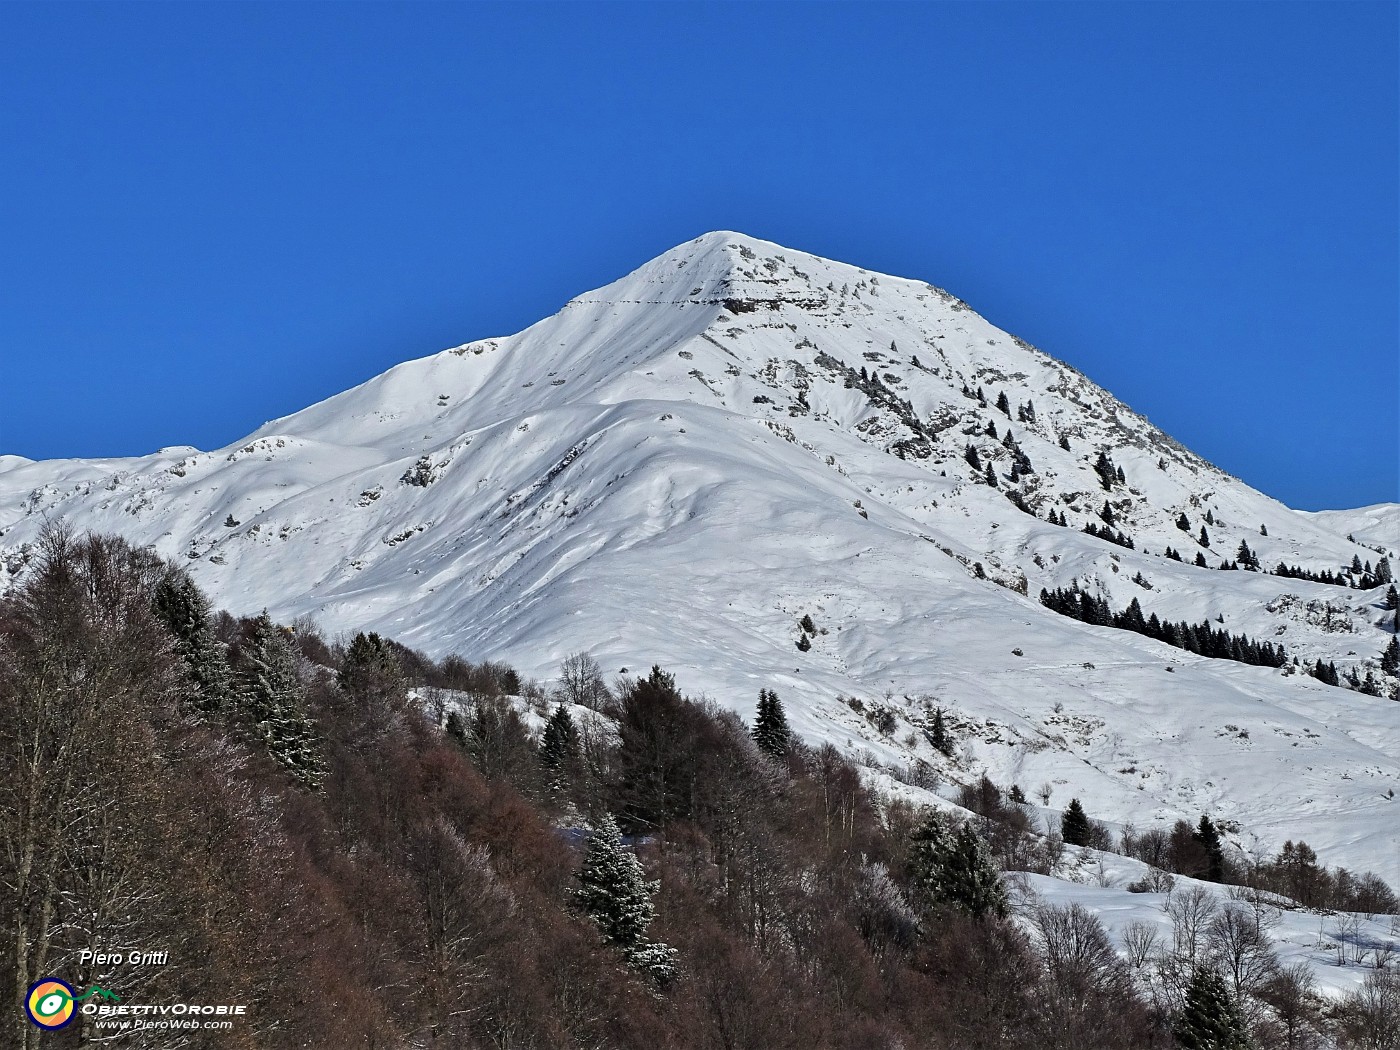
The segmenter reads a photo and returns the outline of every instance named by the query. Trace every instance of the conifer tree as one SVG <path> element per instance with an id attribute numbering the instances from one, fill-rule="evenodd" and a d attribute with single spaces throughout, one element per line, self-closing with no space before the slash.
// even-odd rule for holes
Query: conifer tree
<path id="1" fill-rule="evenodd" d="M 242 715 L 271 756 L 307 787 L 319 784 L 324 772 L 314 729 L 305 709 L 304 691 L 296 667 L 296 658 L 284 629 L 275 623 L 265 610 L 253 625 L 252 637 L 245 649 L 245 666 L 243 676 Z"/>
<path id="2" fill-rule="evenodd" d="M 1189 520 L 1184 512 L 1179 514 L 1176 523 L 1176 527 L 1183 532 L 1189 532 Z"/>
<path id="3" fill-rule="evenodd" d="M 1323 683 L 1332 686 L 1340 686 L 1341 680 L 1334 662 L 1329 661 L 1325 665 L 1319 657 L 1314 667 L 1309 673 Z"/>
<path id="4" fill-rule="evenodd" d="M 796 646 L 799 651 L 806 652 L 811 649 L 811 642 L 807 634 L 803 632 L 796 643 Z"/>
<path id="5" fill-rule="evenodd" d="M 964 457 L 966 462 L 976 470 L 982 470 L 982 465 L 980 457 L 976 448 L 970 444 L 966 446 Z"/>
<path id="6" fill-rule="evenodd" d="M 1111 489 L 1116 480 L 1116 470 L 1106 452 L 1100 450 L 1094 466 L 1095 471 L 1099 478 L 1103 489 L 1107 491 Z"/>
<path id="7" fill-rule="evenodd" d="M 912 835 L 906 863 L 916 903 L 923 910 L 941 906 L 957 907 L 976 919 L 988 913 L 1005 915 L 1006 899 L 999 875 L 985 843 L 970 824 L 964 824 L 953 832 L 939 815 L 931 814 Z"/>
<path id="8" fill-rule="evenodd" d="M 652 896 L 660 883 L 647 881 L 641 864 L 623 844 L 620 830 L 612 815 L 605 815 L 592 830 L 583 864 L 577 875 L 578 886 L 573 895 L 576 904 L 599 928 L 605 940 L 619 948 L 631 967 L 664 984 L 676 975 L 676 951 L 667 945 L 648 941 L 645 936 L 655 914 Z"/>
<path id="9" fill-rule="evenodd" d="M 992 487 L 997 487 L 997 479 L 993 464 L 987 463 L 985 471 L 984 480 L 986 484 Z"/>
<path id="10" fill-rule="evenodd" d="M 810 614 L 804 614 L 799 622 L 800 628 L 808 634 L 814 636 L 817 632 L 817 628 Z"/>
<path id="11" fill-rule="evenodd" d="M 1202 553 L 1197 551 L 1195 565 L 1199 567 L 1208 568 L 1208 565 Z"/>
<path id="12" fill-rule="evenodd" d="M 1400 675 L 1400 638 L 1393 636 L 1380 659 L 1381 670 L 1385 673 L 1393 676 Z"/>
<path id="13" fill-rule="evenodd" d="M 464 749 L 468 747 L 468 735 L 466 723 L 459 711 L 454 710 L 447 715 L 445 726 L 445 732 Z"/>
<path id="14" fill-rule="evenodd" d="M 1224 858 L 1222 845 L 1218 831 L 1207 815 L 1203 814 L 1197 828 L 1192 834 L 1192 839 L 1200 845 L 1206 854 L 1208 866 L 1204 877 L 1207 881 L 1222 882 L 1224 878 Z"/>
<path id="15" fill-rule="evenodd" d="M 1393 583 L 1388 588 L 1383 600 L 1383 607 L 1388 610 L 1394 610 L 1400 607 L 1400 591 L 1399 593 Z"/>
<path id="16" fill-rule="evenodd" d="M 789 753 L 792 743 L 792 736 L 783 707 L 775 691 L 761 688 L 759 698 L 756 720 L 751 734 L 760 750 L 776 759 L 782 759 Z"/>
<path id="17" fill-rule="evenodd" d="M 377 687 L 387 687 L 396 689 L 402 686 L 402 668 L 391 644 L 376 633 L 356 633 L 347 650 L 338 675 L 338 683 L 343 690 L 351 693 Z"/>
<path id="18" fill-rule="evenodd" d="M 1006 394 L 1003 390 L 998 396 L 996 404 L 997 409 L 1003 412 L 1006 416 L 1010 417 L 1010 405 Z"/>
<path id="19" fill-rule="evenodd" d="M 1210 548 L 1210 539 L 1205 525 L 1202 525 L 1199 535 L 1198 541 L 1201 547 Z"/>
<path id="20" fill-rule="evenodd" d="M 1078 846 L 1085 846 L 1089 845 L 1091 831 L 1089 820 L 1078 799 L 1073 798 L 1062 816 L 1061 829 L 1061 837 L 1066 844 Z"/>
<path id="21" fill-rule="evenodd" d="M 936 750 L 946 755 L 951 755 L 953 744 L 946 727 L 943 711 L 941 707 L 935 709 L 933 721 L 927 733 L 927 738 L 930 744 Z"/>
<path id="22" fill-rule="evenodd" d="M 1187 989 L 1183 1009 L 1174 1022 L 1173 1033 L 1177 1044 L 1187 1050 L 1248 1050 L 1250 1044 L 1244 1019 L 1224 980 L 1211 968 L 1199 967 L 1194 970 L 1191 982 Z"/>
<path id="23" fill-rule="evenodd" d="M 561 703 L 547 722 L 542 734 L 539 755 L 541 762 L 551 774 L 557 788 L 565 773 L 569 762 L 578 754 L 578 736 L 575 724 L 566 707 Z"/>
<path id="24" fill-rule="evenodd" d="M 1068 436 L 1062 433 L 1059 438 L 1059 446 L 1066 451 L 1071 451 L 1071 447 L 1069 441 Z"/>
<path id="25" fill-rule="evenodd" d="M 182 572 L 172 572 L 156 588 L 153 601 L 155 611 L 176 638 L 176 651 L 189 671 L 195 690 L 195 706 L 207 712 L 228 708 L 233 698 L 232 675 L 223 646 L 215 636 L 209 615 L 210 603 L 194 582 Z"/>

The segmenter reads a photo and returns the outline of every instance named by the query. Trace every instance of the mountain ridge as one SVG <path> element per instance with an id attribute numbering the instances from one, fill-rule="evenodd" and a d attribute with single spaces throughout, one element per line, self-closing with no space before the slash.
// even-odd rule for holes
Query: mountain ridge
<path id="1" fill-rule="evenodd" d="M 1380 588 L 1358 589 L 1220 568 L 1244 542 L 1261 560 L 1339 572 L 1355 558 L 1375 565 L 1393 551 L 1386 508 L 1315 515 L 1293 511 L 1207 463 L 1069 366 L 998 329 L 946 291 L 719 230 L 671 250 L 515 335 L 480 339 L 412 361 L 208 453 L 176 448 L 137 459 L 17 463 L 0 472 L 0 589 L 21 576 L 36 533 L 48 517 L 123 535 L 183 561 L 216 601 L 235 612 L 317 616 L 330 631 L 377 630 L 431 651 L 510 659 L 531 675 L 550 676 L 563 654 L 591 649 L 609 672 L 663 663 L 686 685 L 747 713 L 761 684 L 783 692 L 799 732 L 869 756 L 878 777 L 920 761 L 955 780 L 985 769 L 1000 782 L 1051 783 L 1108 819 L 1164 820 L 1210 807 L 1270 842 L 1302 834 L 1330 859 L 1400 874 L 1400 838 L 1366 844 L 1400 786 L 1400 704 L 1329 687 L 1294 671 L 1202 658 L 1146 637 L 1059 617 L 1035 601 L 1039 590 L 1073 586 L 1172 620 L 1220 622 L 1226 630 L 1285 645 L 1289 655 L 1372 671 L 1388 636 Z M 931 704 L 948 708 L 968 750 L 951 761 L 932 753 L 919 734 Z M 799 652 L 796 620 L 807 612 L 826 630 Z M 892 735 L 846 702 L 894 711 Z M 1132 538 L 1134 549 L 1083 533 L 1088 524 Z M 1097 467 L 1102 452 L 1122 479 Z"/>

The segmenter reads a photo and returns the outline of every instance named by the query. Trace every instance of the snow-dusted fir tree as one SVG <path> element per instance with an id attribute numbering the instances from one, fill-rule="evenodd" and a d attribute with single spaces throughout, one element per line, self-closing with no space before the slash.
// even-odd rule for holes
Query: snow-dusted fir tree
<path id="1" fill-rule="evenodd" d="M 1380 665 L 1383 672 L 1391 676 L 1400 675 L 1400 640 L 1393 636 L 1380 658 Z"/>
<path id="2" fill-rule="evenodd" d="M 756 720 L 752 733 L 754 739 L 759 748 L 771 757 L 780 759 L 787 755 L 791 747 L 791 733 L 782 704 L 775 691 L 762 688 L 759 695 Z"/>
<path id="3" fill-rule="evenodd" d="M 1248 1050 L 1250 1044 L 1244 1019 L 1224 980 L 1211 968 L 1197 967 L 1187 990 L 1183 1009 L 1174 1022 L 1173 1032 L 1177 1044 L 1189 1050 Z"/>
<path id="4" fill-rule="evenodd" d="M 566 706 L 560 703 L 545 725 L 540 744 L 539 757 L 549 776 L 551 790 L 561 791 L 567 781 L 569 765 L 578 753 L 578 735 L 576 726 Z"/>
<path id="5" fill-rule="evenodd" d="M 252 635 L 245 649 L 242 701 L 242 714 L 255 733 L 264 743 L 270 755 L 304 784 L 314 787 L 322 779 L 324 772 L 315 733 L 305 709 L 304 690 L 296 668 L 296 657 L 285 630 L 274 622 L 265 610 L 254 623 Z"/>
<path id="6" fill-rule="evenodd" d="M 659 884 L 647 881 L 641 863 L 624 845 L 619 827 L 611 815 L 605 815 L 593 828 L 583 864 L 577 876 L 578 886 L 574 893 L 574 901 L 599 927 L 605 939 L 619 948 L 630 966 L 662 984 L 676 976 L 676 950 L 666 945 L 648 941 L 645 936 L 655 914 L 652 896 Z"/>
<path id="7" fill-rule="evenodd" d="M 916 907 L 924 911 L 937 906 L 953 906 L 977 918 L 989 912 L 1005 914 L 1006 900 L 999 873 L 984 842 L 969 823 L 953 831 L 938 814 L 931 814 L 912 834 L 908 854 L 908 867 Z"/>
<path id="8" fill-rule="evenodd" d="M 172 572 L 157 586 L 153 602 L 155 611 L 176 638 L 176 651 L 183 661 L 192 680 L 194 705 L 202 710 L 213 711 L 227 708 L 233 696 L 232 675 L 223 646 L 215 636 L 209 614 L 210 604 L 193 580 L 182 572 Z"/>

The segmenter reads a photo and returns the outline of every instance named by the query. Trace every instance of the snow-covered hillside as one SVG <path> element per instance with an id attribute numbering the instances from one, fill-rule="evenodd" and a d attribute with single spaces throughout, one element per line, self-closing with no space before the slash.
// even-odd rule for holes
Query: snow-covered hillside
<path id="1" fill-rule="evenodd" d="M 1400 877 L 1400 704 L 1282 669 L 1200 657 L 1141 635 L 1059 617 L 1036 601 L 1042 588 L 1081 587 L 1122 610 L 1136 597 L 1145 615 L 1213 626 L 1279 645 L 1309 665 L 1321 657 L 1390 689 L 1376 662 L 1393 631 L 1382 586 L 1365 590 L 1219 567 L 1246 543 L 1261 564 L 1340 574 L 1355 562 L 1378 575 L 1399 544 L 1397 506 L 1321 514 L 1296 513 L 1201 460 L 1074 370 L 994 327 L 948 292 L 721 231 L 678 247 L 515 336 L 476 341 L 409 363 L 211 453 L 180 447 L 137 459 L 34 462 L 0 457 L 0 589 L 21 574 L 43 521 L 62 516 L 82 528 L 120 533 L 185 563 L 217 602 L 238 613 L 313 614 L 329 632 L 371 628 L 432 652 L 507 659 L 529 674 L 551 678 L 565 653 L 588 649 L 609 672 L 661 663 L 686 687 L 750 715 L 760 686 L 777 688 L 797 730 L 897 767 L 921 758 L 959 779 L 985 769 L 999 784 L 1050 785 L 1052 808 L 1077 795 L 1093 816 L 1145 826 L 1206 813 L 1239 824 L 1238 845 L 1272 852 L 1287 838 L 1306 838 L 1325 862 Z M 950 763 L 919 732 L 934 705 L 946 709 L 963 752 Z M 1134 549 L 1083 533 L 1086 523 L 1131 537 Z M 797 648 L 804 613 L 819 629 L 806 652 Z"/>

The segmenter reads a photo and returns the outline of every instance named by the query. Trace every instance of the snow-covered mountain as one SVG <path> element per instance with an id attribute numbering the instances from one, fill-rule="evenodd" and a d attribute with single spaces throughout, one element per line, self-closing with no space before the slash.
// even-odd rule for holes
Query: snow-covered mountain
<path id="1" fill-rule="evenodd" d="M 1294 511 L 1206 463 L 1070 367 L 996 328 L 947 291 L 720 231 L 678 247 L 514 336 L 480 340 L 411 362 L 210 453 L 182 446 L 135 459 L 46 461 L 0 456 L 0 590 L 22 574 L 43 521 L 62 516 L 82 528 L 119 533 L 183 562 L 219 603 L 238 613 L 313 614 L 328 632 L 374 629 L 431 652 L 510 660 L 528 674 L 552 678 L 563 655 L 588 649 L 609 672 L 661 663 L 686 687 L 750 715 L 760 686 L 778 690 L 797 729 L 895 769 L 920 758 L 958 780 L 985 769 L 998 783 L 1049 788 L 1052 809 L 1077 795 L 1095 818 L 1149 825 L 1205 813 L 1238 824 L 1237 844 L 1273 852 L 1287 838 L 1305 838 L 1327 862 L 1400 878 L 1400 704 L 1282 669 L 1202 657 L 1133 632 L 1088 625 L 1047 610 L 1039 591 L 1076 586 L 1123 610 L 1135 598 L 1146 616 L 1213 626 L 1366 676 L 1383 692 L 1398 684 L 1377 667 L 1393 628 L 1383 592 L 1218 567 L 1246 543 L 1261 564 L 1340 574 L 1355 562 L 1379 576 L 1400 547 L 1400 505 L 1315 514 Z M 945 709 L 961 750 L 953 761 L 933 751 L 920 732 L 934 706 Z M 1083 533 L 1086 523 L 1132 540 L 1133 548 Z M 802 615 L 816 622 L 808 651 L 798 650 Z"/>

